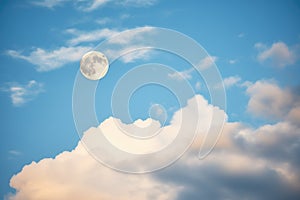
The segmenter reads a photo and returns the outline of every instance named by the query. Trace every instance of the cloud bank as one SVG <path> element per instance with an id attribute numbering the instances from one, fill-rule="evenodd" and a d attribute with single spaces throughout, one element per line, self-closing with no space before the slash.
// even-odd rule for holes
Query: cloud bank
<path id="1" fill-rule="evenodd" d="M 250 127 L 240 122 L 226 122 L 222 135 L 213 152 L 203 160 L 198 159 L 199 148 L 203 141 L 203 136 L 200 131 L 192 146 L 181 159 L 171 166 L 155 173 L 140 175 L 126 174 L 114 171 L 96 162 L 86 151 L 80 142 L 72 152 L 63 152 L 53 159 L 47 158 L 36 163 L 34 162 L 24 167 L 22 171 L 11 178 L 10 184 L 17 192 L 6 197 L 10 200 L 64 199 L 146 199 L 188 199 L 192 200 L 205 199 L 238 199 L 242 197 L 246 199 L 298 199 L 300 192 L 300 161 L 299 157 L 300 149 L 300 129 L 299 122 L 300 116 L 299 107 L 295 106 L 295 101 L 291 99 L 290 106 L 281 103 L 279 99 L 285 97 L 287 91 L 274 83 L 259 81 L 249 86 L 247 91 L 250 97 L 248 108 L 256 112 L 255 106 L 261 107 L 262 105 L 274 107 L 278 106 L 284 106 L 286 110 L 283 114 L 276 110 L 271 111 L 282 117 L 274 124 L 265 124 L 258 127 Z M 202 106 L 201 113 L 201 119 L 209 118 L 213 106 L 203 103 L 204 99 L 199 95 L 191 99 L 198 102 Z M 189 112 L 190 117 L 196 116 L 193 110 L 188 105 L 184 109 Z M 107 121 L 99 125 L 104 128 L 108 126 L 103 126 L 111 121 Z M 297 99 L 299 95 L 292 93 L 293 99 Z M 269 92 L 260 92 L 267 87 Z M 272 103 L 266 103 L 265 98 L 269 99 Z M 273 115 L 270 111 L 267 115 Z M 135 165 L 139 163 L 129 163 Z"/>

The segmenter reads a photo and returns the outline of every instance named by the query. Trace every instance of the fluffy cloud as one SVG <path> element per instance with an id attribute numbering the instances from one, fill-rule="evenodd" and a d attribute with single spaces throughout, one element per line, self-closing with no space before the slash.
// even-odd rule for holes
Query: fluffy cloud
<path id="1" fill-rule="evenodd" d="M 38 48 L 33 51 L 28 55 L 25 55 L 18 51 L 12 50 L 8 50 L 7 53 L 11 57 L 20 59 L 25 60 L 31 63 L 36 66 L 37 71 L 43 72 L 53 70 L 61 67 L 68 63 L 77 61 L 81 59 L 82 55 L 92 48 L 86 46 L 70 47 L 66 47 L 62 46 L 64 47 L 60 47 L 57 49 L 48 51 L 44 49 L 40 48 Z"/>
<path id="2" fill-rule="evenodd" d="M 258 81 L 254 84 L 250 84 L 247 89 L 247 93 L 250 97 L 248 104 L 248 110 L 255 115 L 258 116 L 270 119 L 281 119 L 285 117 L 291 109 L 297 102 L 298 97 L 293 94 L 291 90 L 281 88 L 273 82 L 264 80 L 266 81 Z"/>
<path id="3" fill-rule="evenodd" d="M 203 198 L 210 199 L 238 199 L 242 196 L 248 199 L 297 199 L 300 194 L 300 182 L 299 169 L 300 161 L 298 157 L 300 150 L 299 128 L 286 121 L 271 125 L 264 125 L 256 129 L 250 128 L 240 123 L 227 123 L 224 128 L 224 131 L 220 140 L 213 152 L 203 160 L 196 160 L 196 152 L 191 153 L 184 157 L 167 171 L 158 173 L 157 177 L 168 183 L 175 183 L 179 186 L 183 186 L 187 189 L 180 192 L 177 199 L 199 199 Z M 188 170 L 190 173 L 179 173 L 184 169 Z"/>
<path id="4" fill-rule="evenodd" d="M 9 83 L 7 84 L 8 86 L 4 88 L 2 88 L 2 91 L 9 92 L 10 94 L 11 99 L 14 106 L 21 106 L 37 97 L 40 93 L 44 91 L 42 83 L 38 83 L 37 81 L 33 80 L 32 80 L 27 83 L 28 84 L 13 83 Z"/>
<path id="5" fill-rule="evenodd" d="M 42 160 L 37 163 L 34 162 L 24 167 L 22 171 L 11 179 L 10 185 L 17 190 L 17 193 L 9 195 L 8 199 L 12 200 L 25 199 L 31 200 L 38 199 L 75 199 L 166 199 L 176 199 L 177 193 L 181 191 L 182 187 L 166 183 L 160 181 L 150 174 L 140 175 L 129 175 L 115 171 L 103 166 L 95 160 L 86 150 L 80 142 L 72 152 L 64 152 L 60 154 L 53 159 L 48 158 Z M 157 145 L 170 139 L 173 140 L 173 134 L 176 138 L 176 131 L 180 130 L 181 123 L 185 123 L 185 130 L 189 130 L 189 122 L 193 121 L 194 115 L 199 115 L 202 123 L 198 130 L 202 132 L 208 129 L 213 113 L 224 116 L 224 112 L 215 107 L 208 105 L 207 101 L 201 96 L 197 96 L 188 101 L 188 106 L 181 110 L 177 111 L 172 120 L 170 125 L 162 128 L 161 132 L 163 132 L 162 136 L 154 141 L 150 142 L 150 150 L 153 149 L 153 145 Z M 126 145 L 122 147 L 117 143 L 118 148 L 127 148 L 125 151 L 147 150 L 147 148 L 135 146 L 136 144 L 126 140 L 125 142 L 118 132 L 118 127 L 121 126 L 132 133 L 142 134 L 138 128 L 147 126 L 153 122 L 155 123 L 149 128 L 154 131 L 161 126 L 157 121 L 147 120 L 138 120 L 132 124 L 124 124 L 120 121 L 114 118 L 110 118 L 101 123 L 99 127 L 89 129 L 85 134 L 83 140 L 86 143 L 89 138 L 94 141 L 95 135 L 99 134 L 98 129 L 101 129 L 108 139 L 114 142 L 118 142 Z M 143 163 L 129 162 L 128 164 L 132 166 L 141 165 L 147 165 L 152 163 Z M 202 112 L 197 114 L 194 106 L 199 106 Z M 181 119 L 182 114 L 183 116 L 192 115 L 190 119 Z M 159 157 L 157 161 L 153 160 L 150 162 L 159 162 Z M 142 129 L 147 131 L 149 129 Z"/>
<path id="6" fill-rule="evenodd" d="M 179 161 L 169 167 L 154 173 L 141 175 L 133 175 L 116 172 L 99 164 L 86 152 L 81 143 L 71 152 L 63 152 L 53 159 L 44 159 L 37 163 L 34 162 L 24 167 L 20 173 L 12 177 L 10 185 L 17 190 L 16 194 L 12 194 L 7 198 L 11 200 L 26 199 L 30 200 L 39 199 L 133 199 L 184 199 L 197 200 L 202 198 L 207 199 L 238 199 L 243 198 L 259 200 L 264 199 L 298 199 L 300 192 L 300 161 L 299 157 L 300 149 L 299 135 L 300 131 L 299 123 L 294 123 L 299 117 L 299 109 L 292 105 L 286 110 L 287 115 L 280 121 L 274 124 L 266 124 L 259 127 L 250 127 L 239 122 L 226 122 L 222 134 L 213 152 L 202 160 L 198 159 L 199 149 L 205 137 L 202 133 L 200 128 L 197 137 L 192 146 Z M 198 102 L 201 108 L 198 114 L 202 122 L 202 131 L 206 129 L 213 110 L 218 109 L 209 104 L 200 96 L 195 96 L 183 110 L 188 113 L 189 119 L 193 119 L 197 114 L 191 102 Z M 252 89 L 256 91 L 258 85 L 265 84 L 276 91 L 279 87 L 274 84 L 260 81 L 252 85 Z M 99 128 L 111 128 L 113 118 L 100 124 Z M 142 126 L 148 125 L 151 121 L 138 120 L 135 124 Z M 170 125 L 174 126 L 179 123 L 176 113 Z M 272 103 L 278 96 L 276 95 L 269 96 Z M 264 103 L 264 98 L 256 98 L 256 102 L 261 100 L 260 104 Z M 132 130 L 132 124 L 122 124 Z M 129 163 L 135 165 L 141 163 Z"/>
<path id="7" fill-rule="evenodd" d="M 78 145 L 72 152 L 64 152 L 53 158 L 44 159 L 37 163 L 33 162 L 23 168 L 21 172 L 13 177 L 10 182 L 10 185 L 17 190 L 16 196 L 11 194 L 7 197 L 10 200 L 37 200 L 41 199 L 46 200 L 58 199 L 63 200 L 79 200 L 84 199 L 95 200 L 104 199 L 111 200 L 118 199 L 122 200 L 131 199 L 157 199 L 161 200 L 174 199 L 178 188 L 167 184 L 163 185 L 156 181 L 149 175 L 135 175 L 131 176 L 127 174 L 117 172 L 102 165 L 95 160 L 88 153 L 79 142 Z"/>
<path id="8" fill-rule="evenodd" d="M 295 49 L 289 48 L 285 43 L 281 42 L 276 42 L 278 43 L 273 43 L 271 47 L 267 47 L 267 46 L 261 43 L 256 43 L 255 46 L 259 51 L 257 58 L 260 62 L 270 61 L 272 65 L 282 68 L 295 63 L 297 59 Z"/>

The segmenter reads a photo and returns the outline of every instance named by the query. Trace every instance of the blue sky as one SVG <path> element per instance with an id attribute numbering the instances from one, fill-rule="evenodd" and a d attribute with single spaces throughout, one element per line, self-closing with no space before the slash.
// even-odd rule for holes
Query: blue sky
<path id="1" fill-rule="evenodd" d="M 99 170 L 94 177 L 108 176 L 102 181 L 118 188 L 132 182 L 144 180 L 147 184 L 127 186 L 119 191 L 125 199 L 130 196 L 130 191 L 137 191 L 136 199 L 225 199 L 238 199 L 240 194 L 251 199 L 279 198 L 279 194 L 271 192 L 271 188 L 277 188 L 282 198 L 296 199 L 300 196 L 299 157 L 300 110 L 299 99 L 300 5 L 299 1 L 209 1 L 125 0 L 75 0 L 39 0 L 14 1 L 3 0 L 0 4 L 0 57 L 1 61 L 0 88 L 1 131 L 0 150 L 0 197 L 8 199 L 37 199 L 33 191 L 37 189 L 39 194 L 44 195 L 48 192 L 40 188 L 32 188 L 22 183 L 45 184 L 56 189 L 58 183 L 66 183 L 60 188 L 64 199 L 75 199 L 65 194 L 67 186 L 79 197 L 89 199 L 101 197 L 109 199 L 118 199 L 108 191 L 115 191 L 106 187 L 104 183 L 94 184 L 93 174 L 79 168 L 74 171 L 78 176 L 78 180 L 69 181 L 72 173 L 62 176 L 62 180 L 53 179 L 47 182 L 45 173 L 57 176 L 71 166 L 68 160 L 75 165 L 85 161 L 94 164 L 81 148 L 73 119 L 72 108 L 73 85 L 79 68 L 79 61 L 83 54 L 93 49 L 104 40 L 115 34 L 136 28 L 159 27 L 171 29 L 182 33 L 195 40 L 207 51 L 218 68 L 226 88 L 227 108 L 224 112 L 228 116 L 223 135 L 212 156 L 193 165 L 189 154 L 177 163 L 166 169 L 155 173 L 139 177 L 117 173 L 99 165 Z M 204 100 L 211 101 L 203 78 L 191 71 L 189 63 L 167 52 L 153 51 L 126 57 L 111 64 L 108 75 L 99 82 L 96 95 L 96 112 L 100 125 L 110 125 L 109 117 L 114 116 L 110 107 L 111 97 L 114 87 L 121 76 L 138 65 L 153 62 L 168 65 L 181 73 L 192 86 L 197 97 L 187 96 L 185 105 L 179 105 L 175 96 L 163 88 L 156 86 L 147 86 L 133 94 L 128 106 L 134 121 L 123 121 L 129 124 L 138 119 L 146 120 L 149 116 L 147 111 L 152 105 L 161 104 L 166 110 L 168 116 L 166 125 L 173 126 L 172 120 L 177 110 L 189 107 L 188 99 L 194 99 L 207 108 L 208 116 L 212 109 Z M 162 190 L 152 190 L 160 186 L 168 191 L 164 197 Z M 41 196 L 45 199 L 56 199 L 60 196 Z M 222 158 L 231 160 L 232 165 L 226 164 Z M 181 173 L 187 167 L 191 172 Z M 182 81 L 174 76 L 173 81 Z M 97 187 L 101 194 L 94 193 Z M 51 165 L 55 170 L 51 171 Z"/>

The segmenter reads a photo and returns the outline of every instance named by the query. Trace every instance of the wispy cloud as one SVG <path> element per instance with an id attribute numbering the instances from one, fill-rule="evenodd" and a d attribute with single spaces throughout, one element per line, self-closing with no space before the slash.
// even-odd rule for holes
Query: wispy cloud
<path id="1" fill-rule="evenodd" d="M 48 50 L 50 51 L 40 48 L 38 48 L 33 51 L 28 55 L 26 55 L 19 51 L 14 50 L 10 50 L 6 51 L 7 54 L 12 57 L 28 61 L 29 62 L 36 66 L 36 70 L 41 72 L 53 70 L 59 68 L 68 63 L 78 61 L 87 51 L 91 49 L 92 48 L 88 46 L 66 47 L 62 46 L 57 49 L 53 50 Z"/>
<path id="2" fill-rule="evenodd" d="M 296 48 L 289 47 L 283 42 L 277 42 L 272 44 L 273 45 L 269 47 L 262 43 L 257 43 L 256 42 L 255 47 L 259 52 L 257 56 L 258 61 L 262 63 L 266 62 L 270 62 L 271 65 L 278 67 L 283 68 L 289 65 L 294 65 L 297 60 L 297 52 Z"/>
<path id="3" fill-rule="evenodd" d="M 149 49 L 145 49 L 136 51 L 123 55 L 120 59 L 125 63 L 129 63 L 133 62 L 137 60 L 145 60 L 149 59 L 152 51 Z"/>
<path id="4" fill-rule="evenodd" d="M 86 0 L 73 0 L 75 1 L 67 0 L 35 0 L 30 2 L 34 5 L 47 8 L 52 9 L 58 6 L 62 6 L 66 3 L 69 2 L 75 8 L 81 11 L 88 12 L 90 12 L 98 9 L 107 5 L 108 4 L 112 4 L 116 6 L 131 7 L 146 7 L 151 6 L 157 3 L 157 0 L 106 0 L 90 0 L 92 1 Z"/>
<path id="5" fill-rule="evenodd" d="M 72 45 L 76 45 L 81 43 L 92 42 L 102 40 L 106 38 L 114 35 L 120 32 L 118 31 L 106 28 L 103 29 L 99 29 L 91 31 L 83 31 L 76 29 L 67 29 L 66 32 L 72 35 L 72 38 L 67 41 L 68 44 Z"/>
<path id="6" fill-rule="evenodd" d="M 192 67 L 192 68 L 183 71 L 179 71 L 172 73 L 168 74 L 168 77 L 172 79 L 180 81 L 186 79 L 192 79 L 192 73 L 195 72 L 195 68 Z M 203 58 L 200 62 L 196 67 L 200 70 L 204 70 L 212 66 L 217 59 L 217 57 L 213 56 L 208 56 L 204 58 Z"/>
<path id="7" fill-rule="evenodd" d="M 95 21 L 96 23 L 101 25 L 105 25 L 113 21 L 111 18 L 105 17 L 104 18 L 98 19 Z"/>
<path id="8" fill-rule="evenodd" d="M 144 39 L 148 37 L 146 35 L 152 34 L 156 33 L 154 28 L 149 26 L 144 26 L 146 27 L 141 27 L 137 29 L 134 29 L 130 30 L 130 29 L 126 30 L 125 29 L 121 36 L 120 34 L 119 36 L 114 38 L 108 42 L 113 48 L 111 48 L 105 51 L 106 55 L 107 55 L 112 58 L 116 58 L 117 55 L 123 55 L 119 58 L 125 63 L 127 63 L 135 61 L 139 59 L 140 59 L 144 60 L 149 58 L 151 53 L 152 55 L 154 51 L 150 48 L 143 48 L 148 45 L 147 44 L 147 40 Z"/>
<path id="9" fill-rule="evenodd" d="M 172 79 L 182 81 L 180 80 L 191 79 L 192 77 L 192 75 L 191 75 L 194 70 L 194 68 L 190 68 L 190 69 L 178 72 L 176 72 L 168 74 L 168 77 Z"/>
<path id="10" fill-rule="evenodd" d="M 157 0 L 120 0 L 115 2 L 119 3 L 117 4 L 122 4 L 124 6 L 131 7 L 129 6 L 138 7 L 144 7 L 151 6 L 157 3 L 159 1 Z"/>
<path id="11" fill-rule="evenodd" d="M 9 154 L 14 156 L 18 156 L 22 154 L 20 151 L 15 150 L 12 150 L 8 151 Z"/>
<path id="12" fill-rule="evenodd" d="M 14 58 L 21 59 L 31 63 L 36 66 L 36 70 L 40 72 L 44 72 L 53 70 L 61 67 L 67 64 L 72 62 L 79 61 L 83 55 L 87 52 L 92 49 L 93 42 L 98 42 L 120 32 L 120 31 L 104 28 L 106 29 L 97 29 L 89 32 L 83 31 L 76 29 L 69 29 L 65 30 L 65 33 L 71 35 L 69 39 L 66 41 L 67 45 L 58 47 L 56 49 L 50 50 L 45 49 L 41 48 L 37 48 L 32 51 L 28 54 L 23 53 L 22 51 L 14 50 L 7 50 L 6 54 Z M 134 31 L 128 31 L 121 36 L 117 39 L 111 40 L 111 43 L 119 45 L 119 48 L 115 49 L 109 49 L 106 53 L 110 55 L 120 55 L 127 54 L 119 58 L 125 63 L 132 62 L 138 59 L 146 59 L 149 57 L 150 49 L 144 49 L 125 54 L 129 51 L 139 48 L 144 45 L 145 42 L 143 34 L 147 33 L 151 33 L 154 28 L 146 26 Z"/>
<path id="13" fill-rule="evenodd" d="M 70 0 L 37 0 L 35 1 L 31 1 L 32 4 L 38 6 L 45 7 L 51 9 L 52 9 L 57 6 L 62 5 L 68 1 Z"/>
<path id="14" fill-rule="evenodd" d="M 84 11 L 85 11 L 89 12 L 97 9 L 105 5 L 106 4 L 112 0 L 94 0 L 92 1 L 88 1 L 88 3 L 84 6 L 86 7 L 79 7 Z M 87 2 L 86 0 L 85 2 Z"/>
<path id="15" fill-rule="evenodd" d="M 43 84 L 38 82 L 34 80 L 32 80 L 27 83 L 28 84 L 22 84 L 14 82 L 15 83 L 7 83 L 7 87 L 6 85 L 3 89 L 2 87 L 2 91 L 10 93 L 11 100 L 13 105 L 16 106 L 21 106 L 37 97 L 41 92 L 44 92 L 44 89 Z"/>

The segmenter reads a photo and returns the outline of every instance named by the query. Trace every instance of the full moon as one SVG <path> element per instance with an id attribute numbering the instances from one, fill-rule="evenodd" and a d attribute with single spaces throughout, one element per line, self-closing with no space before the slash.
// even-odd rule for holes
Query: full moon
<path id="1" fill-rule="evenodd" d="M 109 65 L 108 59 L 106 57 L 103 53 L 96 51 L 90 51 L 83 56 L 80 62 L 80 70 L 84 77 L 85 77 L 90 80 L 98 80 L 104 77 L 108 71 Z"/>

